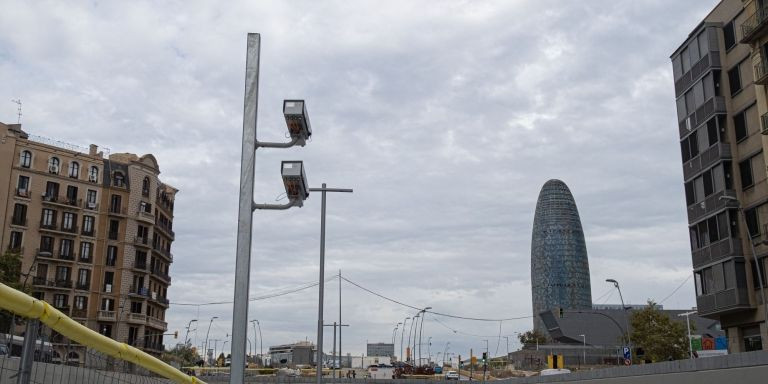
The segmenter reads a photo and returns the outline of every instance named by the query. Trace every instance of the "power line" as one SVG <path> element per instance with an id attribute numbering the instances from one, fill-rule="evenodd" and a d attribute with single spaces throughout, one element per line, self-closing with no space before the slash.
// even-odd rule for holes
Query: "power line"
<path id="1" fill-rule="evenodd" d="M 310 282 L 300 286 L 286 290 L 254 297 L 249 299 L 249 301 L 257 301 L 264 300 L 272 298 L 279 297 L 298 292 L 312 288 L 318 285 L 318 282 Z M 196 303 L 170 303 L 170 304 L 182 306 L 205 306 L 214 305 L 233 304 L 233 301 L 220 301 L 218 302 Z M 337 276 L 332 276 L 325 280 L 326 283 L 330 282 L 339 277 Z"/>
<path id="2" fill-rule="evenodd" d="M 533 315 L 516 317 L 496 319 L 484 318 L 478 318 L 442 313 L 428 310 L 426 312 L 435 315 L 458 319 L 478 321 L 495 322 L 516 320 L 533 318 Z M 345 281 L 371 294 L 383 299 L 414 310 L 422 311 L 424 307 L 417 307 L 388 297 L 364 287 L 359 284 L 352 281 L 345 277 L 340 277 Z"/>
<path id="3" fill-rule="evenodd" d="M 681 288 L 684 286 L 691 277 L 692 275 L 689 274 L 687 278 L 676 288 L 667 296 L 658 303 L 658 304 L 662 304 L 663 303 L 672 296 Z"/>

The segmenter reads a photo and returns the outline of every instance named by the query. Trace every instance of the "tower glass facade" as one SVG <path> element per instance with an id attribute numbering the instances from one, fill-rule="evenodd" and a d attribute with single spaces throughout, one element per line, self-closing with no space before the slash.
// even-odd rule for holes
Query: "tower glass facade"
<path id="1" fill-rule="evenodd" d="M 539 313 L 556 308 L 573 309 L 591 309 L 591 290 L 588 259 L 583 231 L 575 201 L 567 185 L 559 180 L 550 180 L 545 183 L 540 192 L 537 203 L 533 227 L 531 251 L 531 265 L 532 301 L 534 320 L 534 329 L 546 333 L 545 326 L 538 317 Z"/>

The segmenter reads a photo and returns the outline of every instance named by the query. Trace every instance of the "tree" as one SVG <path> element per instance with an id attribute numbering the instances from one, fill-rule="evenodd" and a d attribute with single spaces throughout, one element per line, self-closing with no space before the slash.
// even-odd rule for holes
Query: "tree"
<path id="1" fill-rule="evenodd" d="M 632 331 L 631 336 L 635 348 L 642 348 L 645 354 L 645 358 L 655 362 L 673 359 L 674 360 L 688 358 L 689 343 L 685 323 L 672 319 L 666 314 L 657 308 L 653 300 L 648 300 L 648 306 L 641 310 L 633 312 L 630 318 Z"/>
<path id="2" fill-rule="evenodd" d="M 521 344 L 525 346 L 525 345 L 529 345 L 544 344 L 547 342 L 547 337 L 538 331 L 536 330 L 530 330 L 523 333 L 519 333 L 518 338 Z"/>
<path id="3" fill-rule="evenodd" d="M 168 363 L 176 363 L 182 367 L 194 366 L 200 359 L 195 348 L 189 345 L 179 344 L 172 349 L 164 352 L 161 357 L 162 360 Z"/>
<path id="4" fill-rule="evenodd" d="M 8 250 L 0 256 L 0 282 L 16 290 L 22 290 L 21 275 L 22 262 L 20 253 Z M 10 313 L 5 311 L 0 311 L 0 330 L 4 331 L 10 329 L 11 319 L 12 317 Z"/>

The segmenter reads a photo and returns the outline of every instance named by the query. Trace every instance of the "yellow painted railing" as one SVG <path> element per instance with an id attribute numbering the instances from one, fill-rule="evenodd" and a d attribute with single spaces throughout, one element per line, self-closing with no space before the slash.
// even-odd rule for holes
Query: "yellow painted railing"
<path id="1" fill-rule="evenodd" d="M 113 357 L 133 363 L 177 383 L 206 384 L 197 378 L 189 376 L 158 359 L 136 348 L 123 343 L 118 342 L 100 334 L 78 323 L 51 306 L 47 302 L 36 299 L 0 283 L 0 308 L 11 311 L 22 317 L 38 319 L 49 327 L 72 340 Z"/>

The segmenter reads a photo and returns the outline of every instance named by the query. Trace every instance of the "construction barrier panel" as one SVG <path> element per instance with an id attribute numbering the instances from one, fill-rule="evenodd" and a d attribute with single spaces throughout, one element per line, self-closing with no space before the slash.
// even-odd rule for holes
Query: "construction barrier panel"
<path id="1" fill-rule="evenodd" d="M 132 346 L 115 341 L 84 326 L 70 318 L 44 301 L 34 298 L 0 283 L 0 308 L 13 312 L 20 316 L 39 320 L 47 326 L 74 341 L 110 356 L 133 363 L 177 383 L 205 383 L 195 377 L 189 376 L 160 360 Z"/>

